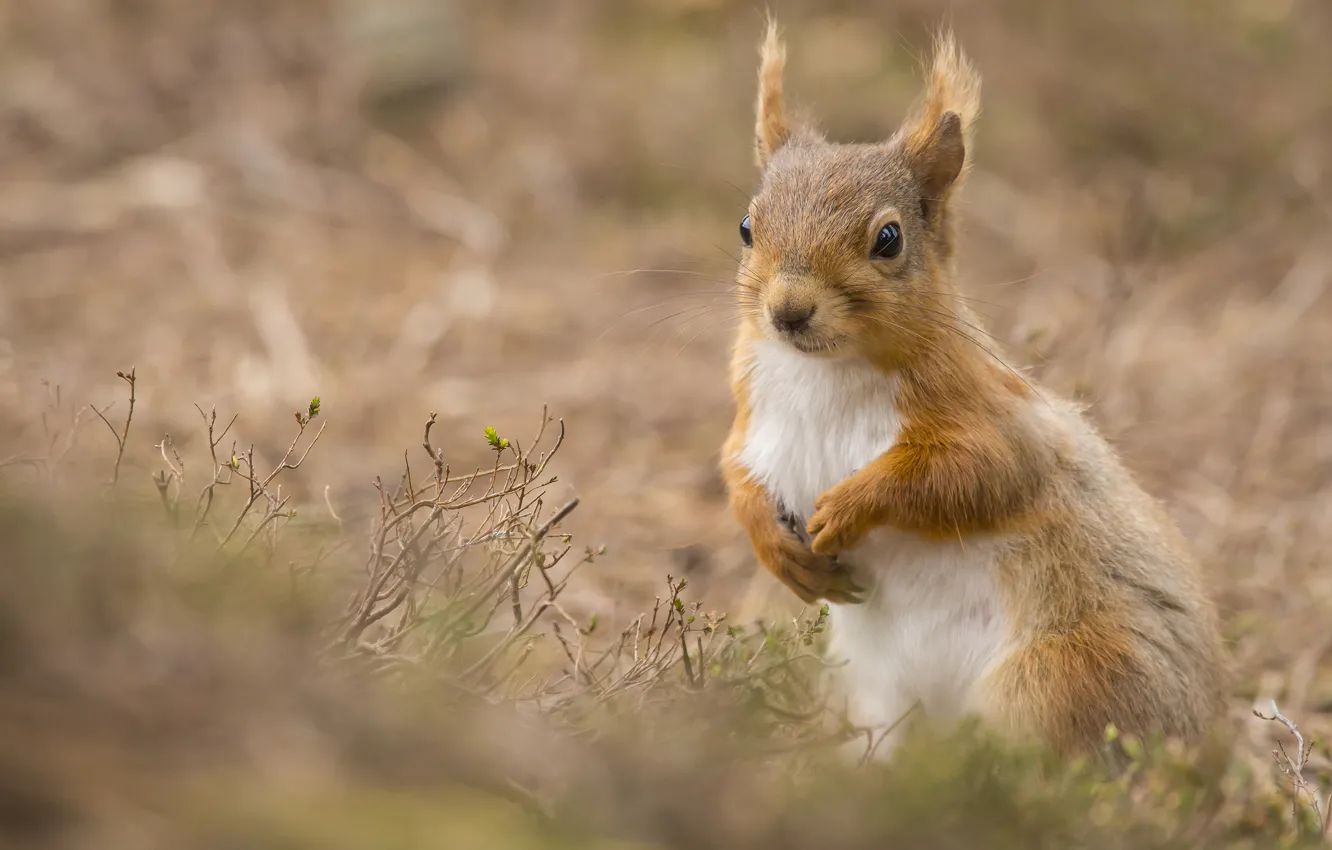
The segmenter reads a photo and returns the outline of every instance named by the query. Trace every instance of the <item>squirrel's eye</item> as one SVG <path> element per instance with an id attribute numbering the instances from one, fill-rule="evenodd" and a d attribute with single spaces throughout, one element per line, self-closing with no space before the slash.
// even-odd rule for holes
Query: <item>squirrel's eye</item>
<path id="1" fill-rule="evenodd" d="M 743 242 L 746 247 L 752 247 L 752 234 L 750 217 L 747 213 L 743 218 L 739 227 L 739 231 Z"/>
<path id="2" fill-rule="evenodd" d="M 890 222 L 882 227 L 876 237 L 871 253 L 871 259 L 893 259 L 901 254 L 903 247 L 903 239 L 901 229 L 898 223 Z"/>

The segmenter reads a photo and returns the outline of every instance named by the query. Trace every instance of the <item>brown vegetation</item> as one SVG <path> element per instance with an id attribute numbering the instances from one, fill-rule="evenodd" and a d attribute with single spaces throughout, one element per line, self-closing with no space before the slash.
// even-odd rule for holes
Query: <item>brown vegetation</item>
<path id="1" fill-rule="evenodd" d="M 499 828 L 479 800 L 538 767 L 499 761 L 524 746 L 511 733 L 449 735 L 428 702 L 395 699 L 401 688 L 300 675 L 335 642 L 397 652 L 393 629 L 414 621 L 408 598 L 356 631 L 441 562 L 382 561 L 364 545 L 390 512 L 434 497 L 435 467 L 420 445 L 424 412 L 439 411 L 430 438 L 453 477 L 511 456 L 481 439 L 485 425 L 521 444 L 546 405 L 568 428 L 541 495 L 468 520 L 472 533 L 512 520 L 525 541 L 574 497 L 579 505 L 554 532 L 606 550 L 559 591 L 563 635 L 534 658 L 576 681 L 580 640 L 621 635 L 652 607 L 667 574 L 688 578 L 688 598 L 731 613 L 740 653 L 755 637 L 743 591 L 755 569 L 747 542 L 726 512 L 714 456 L 730 422 L 725 370 L 735 232 L 752 180 L 753 76 L 762 17 L 751 5 L 723 1 L 451 4 L 412 21 L 413 4 L 310 2 L 10 2 L 0 5 L 0 474 L 7 491 L 3 652 L 6 696 L 2 806 L 6 823 L 69 823 L 75 811 L 100 817 L 96 845 L 130 844 L 153 822 L 174 847 L 164 810 L 217 828 L 180 839 L 207 847 L 250 839 L 227 828 L 261 822 L 298 846 L 352 845 L 388 820 L 401 832 L 378 846 L 419 846 L 412 830 Z M 797 809 L 752 762 L 700 767 L 695 748 L 660 744 L 728 701 L 667 699 L 606 739 L 644 738 L 651 752 L 599 742 L 582 779 L 558 776 L 599 803 L 567 836 L 627 835 L 667 846 L 769 846 L 845 828 L 844 847 L 887 837 L 965 841 L 950 812 L 1016 825 L 1008 839 L 1083 834 L 1085 816 L 1187 841 L 1280 833 L 1288 802 L 1269 811 L 1267 751 L 1282 739 L 1301 782 L 1316 783 L 1327 754 L 1298 755 L 1285 729 L 1250 715 L 1275 699 L 1311 743 L 1332 733 L 1332 430 L 1332 101 L 1332 8 L 1314 1 L 1096 4 L 961 0 L 946 11 L 988 85 L 959 248 L 963 282 L 994 334 L 1051 387 L 1081 398 L 1152 492 L 1164 498 L 1205 561 L 1236 654 L 1238 757 L 1205 793 L 1171 760 L 1132 791 L 1095 784 L 1002 785 L 975 755 L 932 756 L 848 792 L 833 778 L 822 808 Z M 917 55 L 945 9 L 923 0 L 887 4 L 786 2 L 788 99 L 812 105 L 839 139 L 891 134 L 919 83 Z M 236 558 L 321 576 L 309 613 L 257 578 L 212 607 L 150 571 Z M 520 608 L 443 667 L 479 675 L 548 621 L 508 639 L 551 594 L 536 571 Z M 116 477 L 116 502 L 146 528 L 172 522 L 168 537 L 94 524 L 111 510 L 67 493 L 103 490 Z M 701 691 L 680 652 L 661 660 L 671 695 Z M 801 681 L 767 680 L 787 715 L 803 713 Z M 291 453 L 292 411 L 318 395 L 323 406 Z M 739 739 L 808 742 L 816 731 L 791 723 Z M 410 528 L 438 546 L 455 533 L 442 513 Z M 501 605 L 514 547 L 486 557 Z M 374 789 L 446 782 L 452 795 L 379 796 Z M 905 801 L 878 821 L 864 814 L 873 791 Z M 14 506 L 12 493 L 42 494 L 62 480 L 55 504 Z M 184 763 L 206 766 L 204 786 L 174 785 Z M 300 736 L 312 716 L 332 723 L 317 740 Z M 301 783 L 312 774 L 337 777 L 317 795 Z M 153 807 L 173 787 L 195 803 Z M 1152 846 L 1107 830 L 1106 846 Z M 622 721 L 642 704 L 605 699 Z M 763 604 L 790 612 L 790 598 L 775 590 Z M 304 458 L 258 491 L 249 483 Z M 1181 800 L 1177 809 L 1134 806 L 1140 800 Z M 322 541 L 344 540 L 322 570 Z M 400 544 L 406 522 L 387 531 L 381 545 Z M 125 380 L 137 383 L 132 424 Z M 399 484 L 406 448 L 414 479 Z M 589 729 L 582 709 L 565 728 Z"/>

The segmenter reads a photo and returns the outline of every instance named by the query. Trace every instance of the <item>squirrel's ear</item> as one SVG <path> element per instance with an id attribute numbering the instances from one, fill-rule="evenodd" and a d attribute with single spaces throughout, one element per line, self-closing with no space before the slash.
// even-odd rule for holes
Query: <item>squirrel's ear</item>
<path id="1" fill-rule="evenodd" d="M 783 94 L 783 74 L 785 62 L 785 47 L 779 37 L 776 21 L 769 18 L 766 35 L 760 50 L 761 59 L 757 105 L 755 151 L 757 163 L 760 168 L 764 168 L 774 152 L 788 140 L 790 133 L 786 118 Z"/>
<path id="2" fill-rule="evenodd" d="M 943 201 L 960 176 L 967 161 L 967 151 L 960 117 L 956 112 L 946 111 L 940 117 L 933 130 L 910 155 L 913 168 L 921 184 L 923 205 L 929 218 L 930 209 Z"/>
<path id="3" fill-rule="evenodd" d="M 898 131 L 893 141 L 901 143 L 917 177 L 921 182 L 927 215 L 941 207 L 969 164 L 972 130 L 980 109 L 980 76 L 957 46 L 952 34 L 946 32 L 937 37 L 934 56 L 924 97 Z"/>

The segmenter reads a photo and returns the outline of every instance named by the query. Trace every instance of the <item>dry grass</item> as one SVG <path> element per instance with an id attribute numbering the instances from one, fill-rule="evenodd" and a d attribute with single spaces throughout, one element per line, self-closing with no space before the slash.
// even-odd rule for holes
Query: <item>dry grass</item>
<path id="1" fill-rule="evenodd" d="M 32 465 L 47 475 L 0 488 L 0 528 L 8 559 L 0 581 L 0 722 L 14 732 L 0 738 L 0 837 L 24 847 L 424 847 L 448 844 L 525 847 L 877 847 L 904 841 L 912 846 L 1089 847 L 1319 846 L 1328 835 L 1327 798 L 1301 729 L 1273 705 L 1273 716 L 1297 741 L 1274 752 L 1285 788 L 1245 744 L 1222 737 L 1191 750 L 1107 731 L 1107 744 L 1128 759 L 1113 773 L 1099 761 L 1053 762 L 1046 753 L 1005 748 L 969 727 L 941 738 L 923 731 L 909 740 L 890 766 L 864 764 L 877 743 L 820 698 L 820 646 L 827 610 L 789 622 L 736 626 L 692 600 L 687 580 L 667 577 L 664 595 L 618 634 L 574 619 L 562 602 L 578 571 L 604 553 L 576 550 L 562 526 L 580 504 L 544 505 L 564 429 L 542 450 L 550 419 L 528 445 L 487 428 L 490 466 L 456 476 L 432 440 L 433 414 L 394 488 L 375 482 L 381 506 L 369 534 L 348 534 L 333 511 L 313 522 L 301 519 L 281 490 L 312 456 L 323 430 L 319 398 L 295 413 L 295 435 L 279 462 L 264 468 L 241 446 L 218 452 L 229 429 L 201 410 L 209 472 L 190 483 L 187 458 L 163 441 L 157 507 L 127 499 L 114 472 L 99 488 L 61 484 L 53 456 Z M 119 446 L 131 444 L 133 416 L 128 404 L 123 426 L 105 419 Z"/>
<path id="2" fill-rule="evenodd" d="M 780 592 L 744 597 L 753 559 L 725 511 L 714 458 L 730 417 L 724 374 L 735 227 L 750 184 L 751 99 L 761 15 L 745 3 L 381 4 L 307 2 L 9 2 L 0 5 L 0 480 L 25 488 L 50 478 L 82 491 L 117 477 L 116 504 L 159 517 L 214 556 L 330 576 L 337 611 L 310 642 L 394 659 L 432 601 L 408 602 L 449 568 L 498 582 L 523 543 L 446 569 L 439 556 L 460 531 L 435 504 L 527 486 L 521 505 L 467 518 L 469 534 L 521 529 L 520 542 L 576 497 L 579 506 L 555 531 L 608 552 L 582 568 L 558 595 L 528 570 L 525 599 L 446 664 L 488 667 L 558 621 L 564 636 L 532 660 L 553 664 L 582 692 L 577 630 L 598 619 L 591 644 L 632 628 L 673 574 L 748 635 L 753 613 L 794 613 Z M 1332 166 L 1328 6 L 1315 2 L 1055 4 L 1028 0 L 961 0 L 948 14 L 987 79 L 977 172 L 969 183 L 961 262 L 966 286 L 1013 357 L 1055 389 L 1082 398 L 1152 491 L 1166 500 L 1205 560 L 1236 654 L 1238 746 L 1261 778 L 1281 728 L 1251 715 L 1275 699 L 1312 741 L 1332 734 L 1332 346 Z M 788 2 L 776 8 L 789 32 L 790 92 L 840 138 L 887 136 L 915 91 L 915 51 L 944 10 L 923 0 L 885 6 Z M 567 437 L 539 480 L 485 473 L 456 497 L 457 475 L 496 464 L 482 427 L 522 438 L 546 405 L 568 423 Z M 288 679 L 309 657 L 281 637 L 259 673 L 239 664 L 236 694 Z M 253 492 L 276 469 L 302 458 L 313 430 L 291 443 L 291 410 L 319 395 L 328 427 L 309 456 Z M 63 710 L 114 698 L 112 682 L 73 688 Z M 418 447 L 424 410 L 449 478 Z M 55 593 L 48 621 L 57 631 L 82 621 Z M 69 796 L 98 807 L 103 785 L 91 779 Z M 42 632 L 52 671 L 63 664 L 59 638 Z M 663 807 L 732 799 L 689 791 Z M 628 755 L 614 770 L 661 778 Z M 687 819 L 680 810 L 651 810 L 642 823 Z M 236 730 L 263 717 L 262 702 L 237 714 Z M 1327 756 L 1314 749 L 1301 776 L 1327 770 Z M 130 367 L 137 383 L 133 424 L 125 420 Z M 1238 779 L 1225 800 L 1261 798 Z M 708 841 L 667 830 L 666 846 Z M 179 723 L 214 722 L 203 705 Z M 139 764 L 145 792 L 164 781 Z M 421 722 L 422 749 L 439 731 Z M 793 700 L 802 684 L 773 685 Z"/>

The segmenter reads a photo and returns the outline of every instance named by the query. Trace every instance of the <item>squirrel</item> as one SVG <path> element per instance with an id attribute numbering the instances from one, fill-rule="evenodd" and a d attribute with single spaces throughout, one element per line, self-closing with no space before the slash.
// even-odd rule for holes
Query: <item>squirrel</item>
<path id="1" fill-rule="evenodd" d="M 729 367 L 736 415 L 720 456 L 730 507 L 762 564 L 805 603 L 829 602 L 828 640 L 849 716 L 857 726 L 886 729 L 881 754 L 891 753 L 913 709 L 935 721 L 978 717 L 983 725 L 1046 742 L 1059 752 L 1086 751 L 1104 744 L 1109 723 L 1124 732 L 1194 741 L 1206 735 L 1225 707 L 1224 654 L 1218 615 L 1182 534 L 1077 406 L 1006 366 L 954 285 L 955 199 L 971 164 L 972 136 L 980 105 L 980 76 L 947 30 L 938 34 L 925 91 L 896 132 L 884 142 L 833 143 L 809 125 L 788 120 L 783 97 L 784 44 L 771 20 L 760 49 L 755 150 L 762 181 L 739 226 L 743 245 L 735 291 L 741 316 Z"/>

